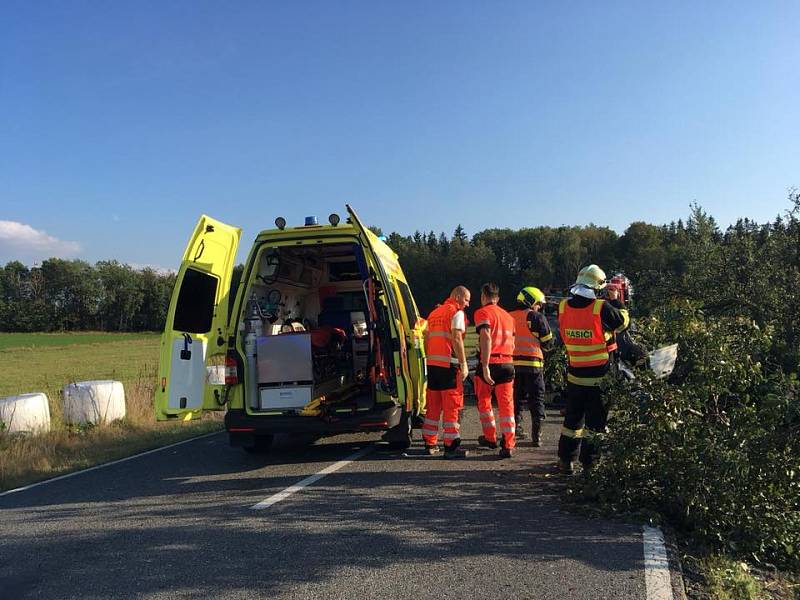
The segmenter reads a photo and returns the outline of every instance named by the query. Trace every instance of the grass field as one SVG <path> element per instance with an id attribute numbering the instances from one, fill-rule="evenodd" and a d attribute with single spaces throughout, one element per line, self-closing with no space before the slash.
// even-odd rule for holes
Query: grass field
<path id="1" fill-rule="evenodd" d="M 56 346 L 66 346 L 107 343 L 135 340 L 153 340 L 157 342 L 160 334 L 154 333 L 124 333 L 114 334 L 99 332 L 76 332 L 74 333 L 0 333 L 0 351 L 9 349 L 24 348 L 36 348 Z"/>
<path id="2" fill-rule="evenodd" d="M 125 456 L 222 427 L 220 421 L 215 419 L 182 423 L 156 423 L 153 414 L 153 398 L 157 375 L 160 336 L 156 334 L 120 334 L 82 333 L 78 334 L 0 334 L 0 372 L 4 377 L 0 379 L 0 397 L 33 392 L 46 392 L 50 403 L 52 431 L 47 434 L 28 436 L 0 434 L 0 489 L 6 489 Z M 61 389 L 66 383 L 96 379 L 111 379 L 123 382 L 126 398 L 126 418 L 119 423 L 89 428 L 71 428 L 63 423 L 60 396 Z"/>
<path id="3" fill-rule="evenodd" d="M 138 335 L 93 333 L 84 335 L 58 334 L 0 334 L 0 363 L 5 376 L 0 381 L 0 397 L 31 392 L 45 392 L 53 404 L 65 384 L 77 381 L 97 379 L 113 379 L 121 381 L 127 391 L 133 387 L 139 387 L 148 380 L 156 381 L 160 336 L 154 334 Z M 51 415 L 56 422 L 60 422 L 60 407 L 57 402 L 51 408 Z"/>
<path id="4" fill-rule="evenodd" d="M 473 331 L 466 334 L 464 342 L 465 348 L 465 353 L 467 358 L 474 356 L 477 349 L 478 343 L 478 335 Z"/>

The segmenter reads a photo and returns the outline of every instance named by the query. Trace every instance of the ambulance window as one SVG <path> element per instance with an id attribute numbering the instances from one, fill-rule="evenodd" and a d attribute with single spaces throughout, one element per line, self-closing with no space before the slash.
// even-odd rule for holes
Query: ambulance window
<path id="1" fill-rule="evenodd" d="M 407 284 L 397 279 L 396 282 L 401 295 L 409 324 L 413 327 L 416 323 L 418 319 L 417 310 L 410 290 Z"/>
<path id="2" fill-rule="evenodd" d="M 187 268 L 183 278 L 178 298 L 173 326 L 173 330 L 191 333 L 204 333 L 211 330 L 216 295 L 218 282 L 217 278 L 202 272 Z"/>

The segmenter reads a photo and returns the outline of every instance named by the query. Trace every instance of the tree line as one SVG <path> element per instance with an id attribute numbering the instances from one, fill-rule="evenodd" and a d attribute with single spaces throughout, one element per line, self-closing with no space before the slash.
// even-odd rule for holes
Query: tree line
<path id="1" fill-rule="evenodd" d="M 100 261 L 93 265 L 81 260 L 65 260 L 52 258 L 42 262 L 40 266 L 30 268 L 17 261 L 13 261 L 0 268 L 0 331 L 32 332 L 37 331 L 87 330 L 110 331 L 154 331 L 163 330 L 176 274 L 163 274 L 149 268 L 139 269 L 114 261 Z"/>
<path id="2" fill-rule="evenodd" d="M 663 225 L 634 222 L 620 235 L 608 227 L 594 225 L 483 230 L 469 237 L 460 224 L 451 235 L 417 232 L 411 235 L 389 234 L 386 242 L 398 253 L 422 314 L 427 314 L 447 293 L 451 285 L 464 284 L 476 293 L 482 283 L 492 280 L 500 283 L 503 305 L 511 306 L 519 288 L 533 284 L 550 293 L 560 293 L 572 283 L 580 266 L 595 262 L 610 274 L 622 270 L 636 285 L 636 309 L 647 315 L 663 298 L 677 295 L 701 300 L 708 311 L 722 312 L 734 305 L 745 311 L 759 324 L 774 323 L 776 314 L 786 335 L 786 348 L 790 355 L 800 340 L 798 295 L 788 288 L 793 271 L 784 267 L 797 264 L 800 250 L 797 221 L 797 193 L 792 192 L 788 214 L 763 225 L 744 219 L 724 230 L 698 206 L 692 206 L 687 219 Z M 175 276 L 148 269 L 139 270 L 115 261 L 102 261 L 92 265 L 84 261 L 49 259 L 33 269 L 15 261 L 0 267 L 0 331 L 102 330 L 107 331 L 163 330 Z M 234 273 L 234 287 L 242 270 L 240 265 Z"/>

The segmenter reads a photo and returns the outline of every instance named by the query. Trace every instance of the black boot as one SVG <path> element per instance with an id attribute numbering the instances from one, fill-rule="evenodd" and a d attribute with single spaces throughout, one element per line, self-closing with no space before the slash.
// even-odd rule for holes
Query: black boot
<path id="1" fill-rule="evenodd" d="M 535 418 L 532 422 L 532 445 L 535 447 L 541 447 L 541 421 Z"/>
<path id="2" fill-rule="evenodd" d="M 460 448 L 459 447 L 462 439 L 457 438 L 449 445 L 445 445 L 444 454 L 444 459 L 455 459 L 464 458 L 468 455 L 468 451 Z"/>
<path id="3" fill-rule="evenodd" d="M 495 449 L 498 447 L 497 442 L 490 442 L 485 436 L 481 435 L 478 439 L 478 445 L 482 447 L 486 447 L 488 448 Z"/>
<path id="4" fill-rule="evenodd" d="M 524 427 L 522 414 L 520 414 L 515 416 L 515 424 L 516 422 L 515 430 L 515 437 L 518 439 L 523 440 L 527 438 L 527 434 Z"/>
<path id="5" fill-rule="evenodd" d="M 566 475 L 573 475 L 574 471 L 574 464 L 570 461 L 565 461 L 559 458 L 557 468 L 559 473 Z"/>

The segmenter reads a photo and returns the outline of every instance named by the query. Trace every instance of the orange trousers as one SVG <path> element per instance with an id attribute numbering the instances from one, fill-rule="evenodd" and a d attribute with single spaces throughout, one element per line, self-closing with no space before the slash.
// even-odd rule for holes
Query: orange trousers
<path id="1" fill-rule="evenodd" d="M 426 390 L 426 412 L 423 423 L 422 432 L 425 444 L 431 446 L 437 445 L 440 418 L 443 422 L 443 438 L 445 446 L 449 446 L 460 437 L 459 411 L 463 406 L 463 387 L 459 387 L 447 390 Z"/>
<path id="2" fill-rule="evenodd" d="M 479 416 L 484 435 L 489 442 L 496 442 L 498 429 L 496 425 L 492 405 L 492 390 L 497 400 L 500 426 L 499 431 L 503 435 L 505 447 L 512 450 L 515 446 L 515 427 L 513 389 L 513 381 L 492 386 L 484 382 L 480 377 L 476 376 L 474 382 Z"/>

